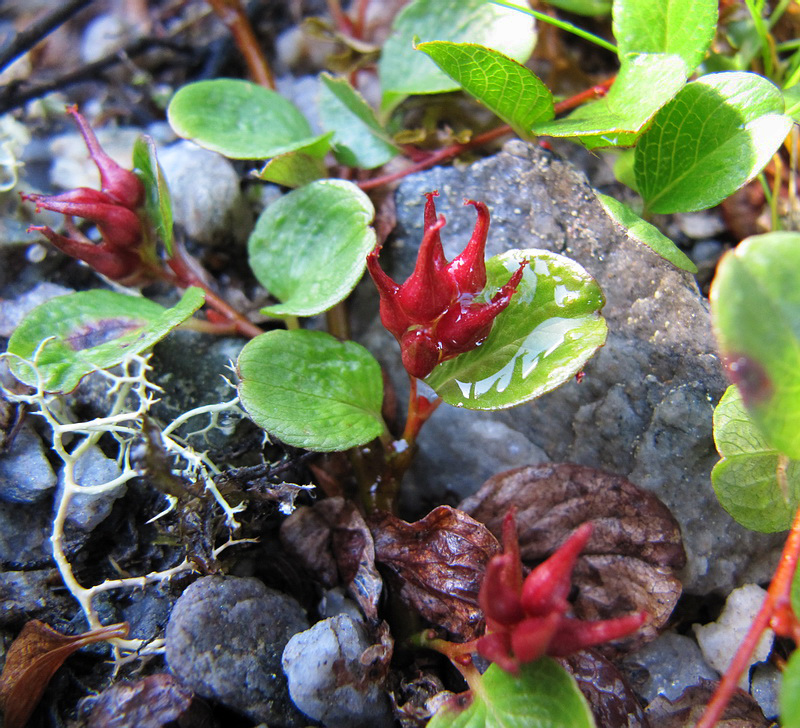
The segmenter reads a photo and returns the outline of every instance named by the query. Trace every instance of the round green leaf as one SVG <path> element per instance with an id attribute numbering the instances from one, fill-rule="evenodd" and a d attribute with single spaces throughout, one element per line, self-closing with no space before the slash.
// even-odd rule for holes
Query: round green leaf
<path id="1" fill-rule="evenodd" d="M 750 529 L 766 533 L 788 530 L 800 501 L 800 462 L 783 456 L 769 444 L 747 413 L 738 390 L 735 386 L 730 386 L 714 411 L 714 437 L 717 448 L 723 459 L 714 467 L 711 477 L 718 500 L 737 522 Z"/>
<path id="2" fill-rule="evenodd" d="M 738 385 L 749 413 L 772 447 L 793 459 L 800 459 L 800 389 L 797 374 L 800 369 L 800 234 L 778 232 L 749 238 L 723 257 L 716 274 L 710 296 L 715 332 L 731 378 Z"/>
<path id="3" fill-rule="evenodd" d="M 174 238 L 173 231 L 173 215 L 170 195 L 168 185 L 162 169 L 157 159 L 155 143 L 149 136 L 142 135 L 135 142 L 133 152 L 133 163 L 136 171 L 145 189 L 145 207 L 147 214 L 155 229 L 156 233 L 162 242 L 168 255 L 172 255 Z"/>
<path id="4" fill-rule="evenodd" d="M 306 119 L 293 104 L 276 92 L 247 81 L 231 79 L 196 82 L 182 87 L 171 100 L 167 111 L 169 123 L 178 135 L 191 140 L 203 147 L 235 159 L 265 159 L 292 151 L 302 150 L 316 157 L 323 157 L 330 147 L 330 135 L 314 136 Z"/>
<path id="5" fill-rule="evenodd" d="M 367 443 L 382 433 L 385 427 L 381 415 L 383 383 L 379 364 L 365 348 L 352 342 L 341 342 L 326 333 L 306 330 L 275 330 L 256 337 L 243 348 L 238 359 L 239 392 L 243 406 L 255 423 L 288 444 L 317 451 L 336 451 Z"/>
<path id="6" fill-rule="evenodd" d="M 730 195 L 760 171 L 779 147 L 791 128 L 792 120 L 783 114 L 784 100 L 780 90 L 764 77 L 744 72 L 724 72 L 705 76 L 685 86 L 672 100 L 658 112 L 636 147 L 634 167 L 638 189 L 650 211 L 658 213 L 695 211 L 713 206 Z"/>
<path id="7" fill-rule="evenodd" d="M 680 269 L 693 273 L 697 273 L 697 267 L 671 240 L 660 232 L 656 227 L 639 217 L 628 206 L 612 197 L 600 193 L 596 193 L 599 200 L 611 218 L 625 229 L 628 235 L 633 239 L 651 248 L 654 252 Z"/>
<path id="8" fill-rule="evenodd" d="M 607 327 L 599 312 L 604 304 L 603 295 L 593 278 L 575 262 L 563 256 L 545 251 L 531 249 L 508 251 L 487 261 L 487 287 L 482 295 L 488 298 L 507 281 L 523 259 L 530 261 L 517 291 L 508 307 L 496 318 L 490 335 L 478 348 L 438 365 L 425 381 L 449 404 L 470 409 L 489 410 L 511 407 L 539 396 L 564 383 L 581 370 L 585 363 L 606 340 Z"/>
<path id="9" fill-rule="evenodd" d="M 327 177 L 327 168 L 322 160 L 301 152 L 291 152 L 275 157 L 267 162 L 262 169 L 254 175 L 264 181 L 270 182 L 291 188 L 296 188 Z"/>
<path id="10" fill-rule="evenodd" d="M 429 55 L 443 71 L 459 83 L 461 87 L 481 102 L 516 131 L 523 138 L 531 138 L 530 130 L 534 123 L 551 119 L 554 115 L 553 97 L 549 90 L 539 78 L 523 65 L 496 50 L 473 44 L 436 41 L 419 44 L 418 49 Z"/>
<path id="11" fill-rule="evenodd" d="M 779 697 L 780 713 L 780 725 L 784 728 L 800 728 L 800 651 L 795 649 L 788 661 L 783 671 Z"/>
<path id="12" fill-rule="evenodd" d="M 682 57 L 690 73 L 701 63 L 714 37 L 718 15 L 718 0 L 617 0 L 613 7 L 613 31 L 618 43 L 618 50 L 621 58 L 630 53 L 663 53 L 676 54 Z"/>
<path id="13" fill-rule="evenodd" d="M 465 709 L 461 710 L 446 705 L 435 714 L 426 728 L 594 728 L 595 724 L 590 708 L 572 676 L 553 660 L 546 657 L 522 666 L 517 677 L 506 672 L 493 663 L 481 677 L 479 687 L 473 690 L 471 703 Z"/>
<path id="14" fill-rule="evenodd" d="M 494 5 L 483 0 L 413 0 L 397 15 L 393 23 L 392 34 L 384 45 L 378 68 L 383 94 L 382 108 L 391 108 L 409 94 L 427 94 L 458 90 L 459 84 L 440 70 L 430 58 L 414 49 L 415 38 L 421 41 L 440 40 L 473 43 L 493 48 L 520 62 L 527 61 L 535 44 L 534 24 L 532 19 L 516 11 Z M 522 0 L 512 0 L 523 8 L 528 6 Z"/>
<path id="15" fill-rule="evenodd" d="M 259 281 L 283 303 L 264 308 L 263 312 L 272 316 L 311 316 L 327 310 L 345 298 L 355 286 L 365 270 L 367 253 L 375 246 L 375 232 L 369 225 L 374 215 L 374 209 L 368 197 L 352 183 L 335 179 L 317 181 L 282 196 L 261 214 L 248 243 L 250 265 Z"/>
<path id="16" fill-rule="evenodd" d="M 146 351 L 194 313 L 204 303 L 204 292 L 198 288 L 189 288 L 174 308 L 167 309 L 145 298 L 130 296 L 106 290 L 91 290 L 53 298 L 32 310 L 19 325 L 9 340 L 8 351 L 26 361 L 10 358 L 11 371 L 21 381 L 33 387 L 39 382 L 44 390 L 50 392 L 68 392 L 74 389 L 82 377 L 98 369 L 107 369 L 121 363 L 129 356 Z M 26 362 L 35 359 L 36 369 Z"/>

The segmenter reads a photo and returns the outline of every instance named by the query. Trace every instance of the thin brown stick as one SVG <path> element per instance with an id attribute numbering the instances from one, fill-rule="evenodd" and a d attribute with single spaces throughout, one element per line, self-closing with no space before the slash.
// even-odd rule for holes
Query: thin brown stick
<path id="1" fill-rule="evenodd" d="M 257 40 L 251 24 L 243 6 L 239 0 L 207 0 L 216 14 L 229 29 L 240 52 L 244 59 L 252 79 L 256 84 L 275 90 L 275 85 L 274 77 L 268 62 Z"/>

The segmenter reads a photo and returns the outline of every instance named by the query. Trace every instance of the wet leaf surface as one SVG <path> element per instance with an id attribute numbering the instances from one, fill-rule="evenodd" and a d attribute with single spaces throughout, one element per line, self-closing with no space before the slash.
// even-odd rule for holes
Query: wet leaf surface
<path id="1" fill-rule="evenodd" d="M 589 703 L 597 725 L 606 728 L 650 728 L 650 724 L 631 687 L 614 665 L 594 650 L 583 650 L 567 657 L 556 659 L 575 678 L 582 693 Z"/>
<path id="2" fill-rule="evenodd" d="M 78 635 L 69 636 L 59 633 L 43 622 L 33 620 L 28 622 L 9 648 L 0 681 L 0 707 L 4 711 L 5 728 L 23 728 L 27 722 L 54 674 L 71 654 L 86 645 L 112 638 L 124 638 L 129 631 L 126 623 L 112 625 Z"/>
<path id="3" fill-rule="evenodd" d="M 387 513 L 382 513 L 369 520 L 375 544 L 375 559 L 390 570 L 398 582 L 400 599 L 416 610 L 427 620 L 446 629 L 464 641 L 476 638 L 483 623 L 483 616 L 478 604 L 478 593 L 488 560 L 500 551 L 499 543 L 486 527 L 463 512 L 448 506 L 440 506 L 419 521 L 408 523 Z"/>
<path id="4" fill-rule="evenodd" d="M 628 651 L 654 638 L 671 613 L 681 593 L 681 584 L 673 572 L 684 565 L 685 557 L 678 525 L 665 505 L 653 495 L 621 477 L 591 468 L 572 464 L 545 464 L 507 471 L 490 478 L 479 491 L 461 504 L 462 509 L 484 524 L 496 535 L 500 535 L 502 519 L 511 506 L 516 506 L 521 556 L 527 567 L 539 563 L 556 550 L 576 527 L 588 521 L 595 525 L 592 537 L 577 562 L 573 580 L 579 591 L 573 603 L 576 616 L 587 620 L 606 619 L 641 610 L 648 612 L 648 622 L 633 636 L 617 646 Z M 603 647 L 604 654 L 613 654 L 610 648 Z"/>
<path id="5" fill-rule="evenodd" d="M 693 728 L 702 715 L 718 683 L 710 681 L 704 681 L 699 685 L 687 688 L 680 698 L 672 702 L 662 696 L 656 697 L 647 707 L 645 712 L 652 725 L 661 728 Z M 718 728 L 766 728 L 772 724 L 764 716 L 756 701 L 748 694 L 738 689 L 733 696 L 721 719 L 714 725 Z"/>

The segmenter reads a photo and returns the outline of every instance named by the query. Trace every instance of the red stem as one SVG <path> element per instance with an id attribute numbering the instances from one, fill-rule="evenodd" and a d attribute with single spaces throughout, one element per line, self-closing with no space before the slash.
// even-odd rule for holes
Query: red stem
<path id="1" fill-rule="evenodd" d="M 588 89 L 580 93 L 566 99 L 556 104 L 554 108 L 555 114 L 557 116 L 571 110 L 584 103 L 605 96 L 611 86 L 616 78 L 616 76 L 612 76 L 607 80 Z"/>
<path id="2" fill-rule="evenodd" d="M 413 445 L 422 427 L 443 400 L 437 396 L 435 400 L 431 401 L 424 397 L 419 397 L 417 393 L 417 379 L 409 374 L 410 383 L 410 387 L 408 411 L 405 428 L 403 433 L 402 438 L 409 446 Z"/>
<path id="3" fill-rule="evenodd" d="M 712 728 L 721 717 L 736 689 L 741 676 L 749 664 L 751 656 L 756 648 L 761 637 L 774 615 L 784 608 L 789 601 L 792 582 L 800 556 L 800 508 L 795 515 L 789 535 L 783 549 L 780 561 L 772 580 L 765 599 L 747 634 L 723 677 L 696 728 Z"/>

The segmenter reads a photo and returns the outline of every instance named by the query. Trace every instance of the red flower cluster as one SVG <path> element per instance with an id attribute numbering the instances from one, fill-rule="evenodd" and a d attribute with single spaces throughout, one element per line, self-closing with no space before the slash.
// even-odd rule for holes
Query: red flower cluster
<path id="1" fill-rule="evenodd" d="M 592 526 L 589 522 L 576 529 L 562 546 L 523 580 L 513 509 L 506 517 L 503 526 L 503 553 L 490 559 L 479 595 L 479 601 L 486 617 L 487 633 L 477 641 L 478 653 L 516 675 L 521 664 L 533 661 L 544 655 L 564 656 L 585 648 L 629 635 L 643 624 L 647 615 L 643 612 L 614 619 L 588 622 L 567 615 L 570 606 L 567 600 L 571 585 L 571 574 L 578 556 L 591 536 Z"/>
<path id="2" fill-rule="evenodd" d="M 22 194 L 22 199 L 35 202 L 37 213 L 41 207 L 66 215 L 67 236 L 59 234 L 47 226 L 31 226 L 30 230 L 38 230 L 54 245 L 68 255 L 83 261 L 100 273 L 114 280 L 131 283 L 140 277 L 142 267 L 141 246 L 143 231 L 137 212 L 144 200 L 144 188 L 137 175 L 114 162 L 101 148 L 93 131 L 83 116 L 73 106 L 66 109 L 73 116 L 84 139 L 90 155 L 98 168 L 101 178 L 101 191 L 81 187 L 58 195 Z M 96 224 L 103 240 L 97 245 L 79 231 L 72 220 L 73 216 L 84 218 Z"/>
<path id="3" fill-rule="evenodd" d="M 475 348 L 489 335 L 494 318 L 507 307 L 521 280 L 525 261 L 506 284 L 486 303 L 473 302 L 486 285 L 485 248 L 489 224 L 489 214 L 485 203 L 468 200 L 464 202 L 477 208 L 478 217 L 471 239 L 462 253 L 448 264 L 445 258 L 439 233 L 445 222 L 444 216 L 436 217 L 434 198 L 439 192 L 428 193 L 424 213 L 424 233 L 414 272 L 401 286 L 396 283 L 380 268 L 378 261 L 379 245 L 367 257 L 367 267 L 380 293 L 380 312 L 382 323 L 400 343 L 402 360 L 407 371 L 414 377 L 424 378 L 440 363 Z"/>

